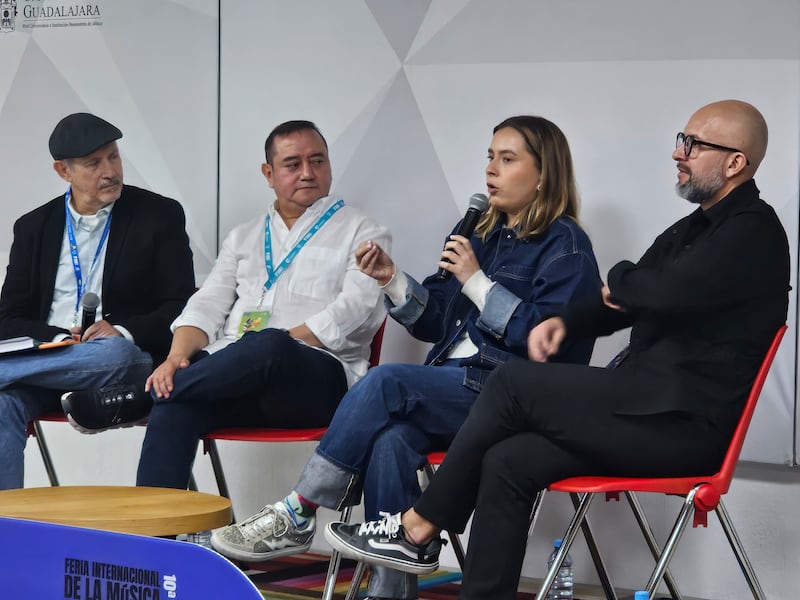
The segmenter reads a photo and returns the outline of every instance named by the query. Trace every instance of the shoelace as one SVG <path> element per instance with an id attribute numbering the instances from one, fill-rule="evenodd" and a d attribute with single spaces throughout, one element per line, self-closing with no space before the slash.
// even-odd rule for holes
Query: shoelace
<path id="1" fill-rule="evenodd" d="M 358 531 L 358 535 L 386 535 L 390 537 L 396 537 L 400 527 L 400 513 L 392 514 L 388 512 L 380 511 L 379 514 L 383 518 L 379 520 L 365 522 L 361 524 Z"/>
<path id="2" fill-rule="evenodd" d="M 239 529 L 243 537 L 247 540 L 260 539 L 268 535 L 275 537 L 280 537 L 286 534 L 289 529 L 288 520 L 282 515 L 280 515 L 273 505 L 267 505 L 261 511 L 244 521 L 239 525 Z"/>

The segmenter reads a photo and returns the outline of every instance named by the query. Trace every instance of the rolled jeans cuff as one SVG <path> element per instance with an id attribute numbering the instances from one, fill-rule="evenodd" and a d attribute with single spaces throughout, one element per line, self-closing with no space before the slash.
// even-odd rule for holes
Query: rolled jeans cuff
<path id="1" fill-rule="evenodd" d="M 316 451 L 311 456 L 301 474 L 295 490 L 300 495 L 318 505 L 337 510 L 341 510 L 346 506 L 356 505 L 360 501 L 362 489 L 362 481 L 358 474 L 341 467 Z"/>

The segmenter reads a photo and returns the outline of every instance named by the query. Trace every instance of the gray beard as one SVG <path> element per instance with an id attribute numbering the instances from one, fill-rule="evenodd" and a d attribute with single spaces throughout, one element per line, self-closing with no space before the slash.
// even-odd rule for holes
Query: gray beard
<path id="1" fill-rule="evenodd" d="M 677 183 L 675 189 L 678 196 L 694 204 L 701 204 L 711 199 L 724 185 L 724 181 L 720 173 L 716 173 L 704 179 L 698 179 L 694 175 L 690 175 L 689 179 L 683 184 Z"/>

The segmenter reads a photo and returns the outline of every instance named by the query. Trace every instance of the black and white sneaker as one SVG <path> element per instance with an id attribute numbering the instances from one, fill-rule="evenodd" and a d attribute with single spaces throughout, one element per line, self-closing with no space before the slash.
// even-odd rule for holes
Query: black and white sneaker
<path id="1" fill-rule="evenodd" d="M 70 424 L 77 430 L 83 433 L 96 433 L 110 429 L 128 427 L 145 422 L 153 404 L 152 396 L 144 391 L 142 384 L 135 385 L 113 384 L 102 388 L 67 392 L 61 396 L 62 408 Z"/>
<path id="2" fill-rule="evenodd" d="M 382 519 L 358 524 L 335 522 L 328 524 L 325 530 L 325 539 L 345 557 L 418 575 L 430 573 L 436 570 L 439 565 L 438 557 L 444 540 L 438 537 L 423 545 L 416 545 L 406 540 L 399 513 L 392 515 L 381 511 Z"/>

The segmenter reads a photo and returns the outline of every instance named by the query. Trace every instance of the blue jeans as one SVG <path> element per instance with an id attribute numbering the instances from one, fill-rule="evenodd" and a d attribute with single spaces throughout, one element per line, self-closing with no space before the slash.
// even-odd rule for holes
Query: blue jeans
<path id="1" fill-rule="evenodd" d="M 464 386 L 465 369 L 455 366 L 458 361 L 449 361 L 442 366 L 388 364 L 372 368 L 343 398 L 326 434 L 304 469 L 295 490 L 304 497 L 320 505 L 337 509 L 358 502 L 363 487 L 366 520 L 379 518 L 378 511 L 399 512 L 413 505 L 420 494 L 417 473 L 430 451 L 446 448 L 462 424 L 478 394 Z M 417 576 L 376 566 L 372 571 L 368 592 L 370 596 L 393 598 L 417 598 Z"/>
<path id="2" fill-rule="evenodd" d="M 0 358 L 0 490 L 24 487 L 24 450 L 26 443 L 26 425 L 28 421 L 50 411 L 60 410 L 60 395 L 65 391 L 102 387 L 114 383 L 143 384 L 152 369 L 152 358 L 124 337 L 107 337 L 58 349 L 8 355 Z"/>
<path id="3" fill-rule="evenodd" d="M 332 355 L 298 342 L 284 330 L 266 329 L 259 332 L 248 332 L 242 338 L 220 350 L 193 362 L 188 368 L 177 371 L 173 378 L 174 388 L 168 399 L 154 397 L 154 405 L 150 414 L 137 472 L 137 485 L 157 487 L 187 488 L 199 438 L 216 428 L 232 426 L 255 426 L 293 428 L 320 427 L 328 424 L 340 400 L 347 390 L 347 379 L 341 363 Z"/>

